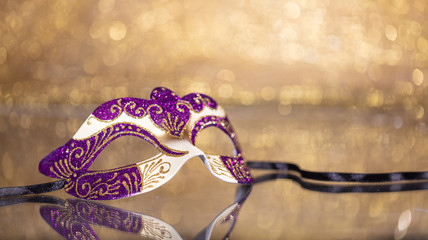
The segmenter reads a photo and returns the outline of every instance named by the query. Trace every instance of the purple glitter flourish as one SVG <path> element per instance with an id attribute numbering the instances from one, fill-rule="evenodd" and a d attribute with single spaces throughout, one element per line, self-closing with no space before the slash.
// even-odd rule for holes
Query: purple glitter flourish
<path id="1" fill-rule="evenodd" d="M 191 107 L 187 102 L 180 99 L 175 93 L 168 89 L 164 88 L 155 88 L 151 94 L 151 99 L 147 100 L 135 98 L 126 98 L 114 99 L 99 106 L 93 113 L 96 118 L 102 121 L 110 121 L 115 119 L 121 115 L 123 111 L 129 116 L 137 118 L 142 118 L 148 114 L 154 123 L 160 128 L 175 137 L 181 137 L 184 129 L 189 120 Z"/>
<path id="2" fill-rule="evenodd" d="M 67 201 L 69 205 L 68 206 L 73 209 L 73 212 L 78 215 L 81 219 L 90 223 L 126 232 L 139 233 L 143 227 L 143 221 L 141 215 L 140 215 L 113 207 L 89 201 L 84 201 L 76 199 L 68 199 Z"/>
<path id="3" fill-rule="evenodd" d="M 40 209 L 40 213 L 44 220 L 57 232 L 66 239 L 76 239 L 78 235 L 80 239 L 99 239 L 91 227 L 87 222 L 83 221 L 76 215 L 75 215 L 71 209 L 62 207 L 54 206 L 42 206 Z"/>
<path id="4" fill-rule="evenodd" d="M 183 97 L 182 99 L 188 102 L 192 105 L 193 109 L 195 112 L 199 112 L 205 108 L 206 107 L 208 107 L 212 109 L 217 109 L 218 106 L 215 100 L 212 98 L 204 94 L 196 93 L 192 93 Z"/>
<path id="5" fill-rule="evenodd" d="M 40 209 L 40 213 L 44 220 L 57 232 L 66 239 L 88 239 L 99 239 L 98 237 L 89 224 L 94 224 L 125 232 L 135 233 L 139 233 L 143 227 L 143 219 L 141 215 L 105 205 L 99 204 L 93 202 L 74 199 L 68 199 L 66 207 L 52 206 L 42 206 Z"/>
<path id="6" fill-rule="evenodd" d="M 59 178 L 67 178 L 75 173 L 80 174 L 88 169 L 94 160 L 105 147 L 118 137 L 127 135 L 131 135 L 139 137 L 151 143 L 159 150 L 170 155 L 182 156 L 184 153 L 170 149 L 159 142 L 154 136 L 144 129 L 132 124 L 119 123 L 108 128 L 89 138 L 90 139 L 79 140 L 71 139 L 65 144 L 49 154 L 40 162 L 39 167 L 40 172 L 50 177 Z"/>
<path id="7" fill-rule="evenodd" d="M 107 145 L 120 136 L 131 135 L 142 138 L 150 142 L 161 151 L 170 155 L 181 156 L 185 154 L 184 152 L 178 152 L 168 148 L 160 143 L 157 139 L 146 130 L 132 124 L 126 124 L 122 123 L 111 126 L 88 139 L 82 140 L 76 140 L 72 139 L 64 145 L 47 155 L 39 164 L 39 171 L 44 174 L 51 177 L 66 179 L 67 183 L 65 187 L 66 192 L 76 197 L 101 200 L 107 200 L 130 196 L 141 192 L 141 177 L 137 165 L 135 164 L 120 168 L 107 171 L 87 171 L 94 160 Z"/>
<path id="8" fill-rule="evenodd" d="M 243 159 L 240 146 L 238 142 L 236 134 L 227 118 L 228 117 L 208 116 L 200 119 L 195 125 L 191 133 L 191 137 L 190 137 L 192 144 L 195 144 L 195 140 L 199 132 L 208 127 L 216 127 L 220 129 L 227 134 L 232 141 L 234 145 L 235 149 L 235 156 L 219 156 L 229 171 L 235 178 L 240 184 L 250 184 L 253 182 L 253 178 L 250 173 L 250 170 L 246 164 L 245 160 Z"/>
<path id="9" fill-rule="evenodd" d="M 40 162 L 39 167 L 40 172 L 50 177 L 66 179 L 67 183 L 65 187 L 67 192 L 76 197 L 102 200 L 106 200 L 130 196 L 141 191 L 141 177 L 136 164 L 106 171 L 87 171 L 90 166 L 101 151 L 112 141 L 118 137 L 126 135 L 132 135 L 142 138 L 151 143 L 161 151 L 169 155 L 182 156 L 184 152 L 175 151 L 164 146 L 148 131 L 133 124 L 119 123 L 105 129 L 87 139 L 81 140 L 71 140 L 48 155 Z M 93 116 L 102 121 L 111 121 L 117 118 L 124 112 L 129 116 L 136 118 L 141 118 L 147 115 L 151 118 L 154 124 L 172 136 L 181 138 L 185 128 L 190 119 L 191 111 L 199 112 L 208 107 L 214 110 L 218 108 L 217 103 L 210 97 L 204 94 L 194 93 L 186 95 L 182 99 L 169 89 L 163 88 L 156 88 L 152 92 L 149 100 L 134 98 L 123 98 L 112 100 L 101 105 L 93 112 Z M 215 126 L 225 132 L 233 141 L 237 155 L 232 157 L 220 156 L 223 162 L 239 183 L 248 184 L 252 182 L 252 177 L 241 154 L 240 147 L 237 140 L 236 135 L 227 118 L 212 116 L 207 116 L 197 122 L 191 132 L 191 141 L 194 145 L 197 134 L 205 128 L 211 126 Z"/>
<path id="10" fill-rule="evenodd" d="M 141 192 L 142 186 L 141 173 L 140 175 L 138 166 L 134 164 L 121 168 L 104 171 L 89 171 L 81 175 L 67 179 L 67 183 L 65 187 L 66 192 L 74 196 L 79 198 L 99 200 L 109 200 L 131 196 Z"/>

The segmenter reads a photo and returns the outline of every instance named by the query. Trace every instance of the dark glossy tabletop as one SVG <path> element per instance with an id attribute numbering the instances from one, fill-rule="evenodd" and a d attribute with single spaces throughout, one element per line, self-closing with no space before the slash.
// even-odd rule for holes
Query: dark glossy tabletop
<path id="1" fill-rule="evenodd" d="M 2 238 L 13 239 L 29 238 L 34 239 L 59 238 L 61 234 L 65 236 L 97 236 L 101 239 L 134 238 L 175 238 L 194 239 L 205 229 L 212 227 L 211 235 L 212 239 L 220 239 L 229 234 L 232 239 L 350 239 L 410 239 L 428 235 L 425 225 L 428 219 L 427 187 L 408 188 L 397 185 L 387 188 L 394 192 L 381 192 L 366 190 L 368 185 L 360 185 L 357 192 L 340 192 L 345 185 L 326 184 L 331 188 L 320 188 L 324 183 L 304 181 L 294 174 L 284 178 L 272 176 L 273 171 L 253 169 L 252 173 L 259 181 L 250 188 L 222 182 L 211 175 L 197 157 L 190 160 L 170 182 L 151 192 L 129 198 L 107 201 L 89 201 L 75 199 L 61 190 L 38 197 L 8 198 L 2 200 L 0 224 Z M 255 107 L 230 107 L 225 108 L 238 133 L 248 159 L 296 163 L 305 169 L 314 171 L 381 172 L 428 170 L 425 158 L 428 152 L 425 148 L 428 130 L 424 125 L 399 115 L 349 109 L 296 107 L 286 116 L 282 116 L 269 106 Z M 52 110 L 42 110 L 39 114 L 27 112 L 32 124 L 25 128 L 2 116 L 1 121 L 6 130 L 2 132 L 2 172 L 2 186 L 33 184 L 52 181 L 37 171 L 38 162 L 49 150 L 66 141 L 67 136 L 57 134 L 59 125 L 81 112 L 90 112 L 84 108 L 65 106 Z M 148 144 L 143 144 L 138 138 L 124 137 L 113 142 L 99 157 L 91 169 L 108 169 L 146 158 L 156 150 Z M 226 136 L 207 129 L 201 136 L 198 146 L 207 151 L 227 151 L 230 144 Z M 62 117 L 56 117 L 56 113 L 63 113 Z"/>

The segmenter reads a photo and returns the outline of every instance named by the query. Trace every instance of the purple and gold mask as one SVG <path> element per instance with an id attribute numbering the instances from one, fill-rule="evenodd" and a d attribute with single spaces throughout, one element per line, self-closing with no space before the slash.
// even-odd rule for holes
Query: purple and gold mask
<path id="1" fill-rule="evenodd" d="M 216 103 L 212 98 L 203 94 L 195 93 L 189 94 L 181 98 L 169 89 L 163 88 L 156 88 L 152 92 L 149 100 L 134 98 L 121 98 L 109 101 L 98 107 L 86 120 L 71 140 L 49 154 L 40 162 L 39 171 L 47 176 L 66 180 L 65 191 L 78 198 L 98 200 L 107 200 L 127 197 L 156 189 L 171 179 L 188 159 L 198 156 L 202 159 L 209 171 L 218 178 L 227 182 L 243 184 L 251 184 L 253 179 L 243 157 L 234 131 L 227 118 L 223 108 Z M 110 143 L 117 138 L 126 135 L 137 136 L 147 141 L 156 147 L 160 153 L 153 157 L 138 163 L 110 170 L 92 171 L 88 169 L 101 151 Z M 195 141 L 199 133 L 204 129 L 212 126 L 217 127 L 227 134 L 234 144 L 234 156 L 211 155 L 205 153 L 195 146 Z"/>

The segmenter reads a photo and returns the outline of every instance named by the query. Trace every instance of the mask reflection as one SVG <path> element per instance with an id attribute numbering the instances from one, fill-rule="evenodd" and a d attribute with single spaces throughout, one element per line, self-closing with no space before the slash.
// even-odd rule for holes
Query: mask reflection
<path id="1" fill-rule="evenodd" d="M 137 234 L 143 238 L 156 239 L 182 239 L 178 232 L 169 224 L 159 219 L 150 216 L 132 212 L 92 201 L 76 199 L 70 199 L 64 200 L 56 197 L 39 195 L 37 196 L 23 196 L 11 198 L 0 198 L 0 207 L 15 204 L 27 202 L 45 203 L 50 205 L 44 205 L 40 207 L 40 213 L 44 220 L 57 232 L 66 239 L 99 239 L 92 227 L 94 225 L 117 230 L 125 233 Z M 352 184 L 322 183 L 306 179 L 291 172 L 281 172 L 268 174 L 255 178 L 253 185 L 241 185 L 238 187 L 234 202 L 215 217 L 213 221 L 197 235 L 194 239 L 210 239 L 218 226 L 227 226 L 227 232 L 221 236 L 224 240 L 230 238 L 233 230 L 237 221 L 239 212 L 252 191 L 253 186 L 263 183 L 268 183 L 277 180 L 291 180 L 297 183 L 303 188 L 312 191 L 331 193 L 371 193 L 428 190 L 428 182 L 397 183 L 391 184 Z"/>
<path id="2" fill-rule="evenodd" d="M 76 199 L 70 199 L 64 200 L 57 197 L 40 195 L 34 196 L 22 196 L 10 198 L 0 198 L 0 207 L 29 202 L 50 204 L 40 206 L 40 213 L 43 219 L 57 232 L 66 239 L 100 239 L 93 229 L 93 226 L 99 226 L 138 235 L 145 239 L 182 239 L 178 232 L 169 224 L 159 219 L 150 216 L 132 212 L 92 201 Z M 225 239 L 229 238 L 236 223 L 239 212 L 243 204 L 251 192 L 252 186 L 248 185 L 238 189 L 234 202 L 215 217 L 213 221 L 196 236 L 195 239 L 210 239 L 214 231 L 221 226 L 227 226 L 227 232 L 223 238 Z"/>
<path id="3" fill-rule="evenodd" d="M 143 237 L 151 239 L 180 239 L 180 236 L 173 227 L 159 219 L 150 216 L 139 214 L 109 206 L 88 201 L 73 199 L 67 199 L 65 207 L 57 206 L 41 206 L 40 213 L 44 220 L 56 231 L 66 239 L 99 239 L 91 227 L 91 225 L 97 225 L 113 229 L 124 232 L 139 234 Z"/>
<path id="4" fill-rule="evenodd" d="M 106 205 L 90 201 L 77 199 L 67 199 L 64 206 L 51 205 L 41 206 L 40 213 L 45 221 L 62 236 L 66 239 L 98 239 L 98 237 L 91 227 L 91 225 L 96 225 L 109 228 L 128 233 L 139 234 L 144 238 L 155 239 L 182 239 L 178 232 L 169 224 L 159 219 L 146 215 L 136 213 Z M 225 239 L 229 237 L 235 225 L 239 211 L 251 191 L 251 185 L 240 189 L 237 195 L 234 203 L 225 209 L 204 229 L 197 235 L 195 239 L 210 239 L 212 233 L 215 227 L 219 225 L 229 224 L 228 231 L 225 236 Z"/>

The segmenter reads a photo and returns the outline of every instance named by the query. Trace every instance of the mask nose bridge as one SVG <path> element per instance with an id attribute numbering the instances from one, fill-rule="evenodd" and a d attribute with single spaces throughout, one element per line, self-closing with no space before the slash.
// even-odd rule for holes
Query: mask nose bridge
<path id="1" fill-rule="evenodd" d="M 220 176 L 218 173 L 214 172 L 213 167 L 211 164 L 213 164 L 213 157 L 214 159 L 216 158 L 220 159 L 222 157 L 219 155 L 213 155 L 207 154 L 195 146 L 193 147 L 196 149 L 198 149 L 198 154 L 195 156 L 197 156 L 201 159 L 208 170 L 212 175 L 219 179 L 227 182 L 236 183 L 236 180 L 231 176 L 225 178 L 224 176 Z M 226 167 L 224 166 L 223 166 L 224 168 Z M 230 174 L 225 174 L 228 175 Z"/>
<path id="2" fill-rule="evenodd" d="M 197 157 L 196 156 L 198 157 L 203 161 L 206 166 L 207 162 L 207 156 L 204 151 L 203 151 L 197 147 L 193 145 L 192 145 L 194 148 L 198 150 L 198 154 L 193 157 Z M 207 164 L 208 169 L 211 169 L 208 166 Z"/>
<path id="3" fill-rule="evenodd" d="M 187 151 L 188 153 L 187 152 L 188 159 L 198 156 L 201 156 L 206 154 L 202 151 L 202 150 L 191 143 L 190 140 L 186 139 L 167 139 L 169 140 L 164 139 L 162 142 L 167 146 L 169 146 L 173 148 L 173 149 L 177 149 L 181 151 Z"/>
<path id="4" fill-rule="evenodd" d="M 211 173 L 211 174 L 215 175 L 215 174 L 212 170 L 209 164 L 207 155 L 204 151 L 192 144 L 190 140 L 186 139 L 179 139 L 181 140 L 176 139 L 172 139 L 172 141 L 170 142 L 165 141 L 166 145 L 174 145 L 175 148 L 182 150 L 186 149 L 188 151 L 187 156 L 187 161 L 192 158 L 195 157 L 199 157 L 203 162 Z"/>

